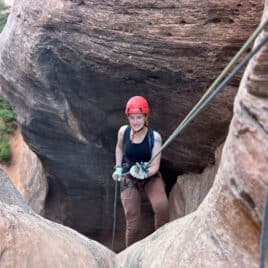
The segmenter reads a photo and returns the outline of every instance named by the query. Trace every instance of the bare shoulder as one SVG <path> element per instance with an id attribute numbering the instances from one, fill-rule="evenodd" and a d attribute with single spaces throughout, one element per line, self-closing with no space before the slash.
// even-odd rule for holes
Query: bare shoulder
<path id="1" fill-rule="evenodd" d="M 120 127 L 118 132 L 118 136 L 122 137 L 125 131 L 128 126 L 129 125 L 124 125 Z"/>
<path id="2" fill-rule="evenodd" d="M 154 131 L 154 139 L 155 143 L 161 144 L 162 143 L 162 139 L 160 134 L 156 131 Z"/>
<path id="3" fill-rule="evenodd" d="M 119 128 L 119 132 L 124 132 L 128 126 L 129 125 L 124 125 Z"/>

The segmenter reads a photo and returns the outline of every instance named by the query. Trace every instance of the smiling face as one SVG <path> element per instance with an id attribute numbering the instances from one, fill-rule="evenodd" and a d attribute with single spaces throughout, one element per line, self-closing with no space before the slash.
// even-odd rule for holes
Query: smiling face
<path id="1" fill-rule="evenodd" d="M 129 123 L 132 128 L 134 131 L 138 131 L 142 129 L 143 128 L 145 124 L 147 119 L 147 115 L 141 114 L 132 114 L 128 115 L 128 117 Z"/>

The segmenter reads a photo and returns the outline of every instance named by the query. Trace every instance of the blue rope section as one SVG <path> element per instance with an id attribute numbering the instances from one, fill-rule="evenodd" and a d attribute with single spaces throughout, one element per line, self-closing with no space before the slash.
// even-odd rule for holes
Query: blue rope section
<path id="1" fill-rule="evenodd" d="M 263 216 L 262 229 L 260 245 L 260 268 L 264 268 L 265 267 L 265 263 L 266 249 L 267 244 L 268 226 L 268 190 L 266 190 L 265 206 Z"/>

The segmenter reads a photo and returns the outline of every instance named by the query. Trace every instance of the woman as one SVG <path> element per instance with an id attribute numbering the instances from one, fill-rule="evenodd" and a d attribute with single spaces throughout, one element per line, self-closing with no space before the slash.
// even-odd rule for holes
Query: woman
<path id="1" fill-rule="evenodd" d="M 138 96 L 133 96 L 127 103 L 125 111 L 130 125 L 124 125 L 119 129 L 115 155 L 116 157 L 116 168 L 113 174 L 113 178 L 120 181 L 121 198 L 126 220 L 126 247 L 137 241 L 139 230 L 141 202 L 141 190 L 144 190 L 151 204 L 154 214 L 154 222 L 155 230 L 168 221 L 168 200 L 165 192 L 164 185 L 159 169 L 161 156 L 160 154 L 154 159 L 148 168 L 143 164 L 150 160 L 159 150 L 161 146 L 161 137 L 159 133 L 149 128 L 148 125 L 149 105 L 145 98 Z"/>

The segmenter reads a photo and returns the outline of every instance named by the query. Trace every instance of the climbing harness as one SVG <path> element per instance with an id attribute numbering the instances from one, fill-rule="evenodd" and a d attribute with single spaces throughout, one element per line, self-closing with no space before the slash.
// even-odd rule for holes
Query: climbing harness
<path id="1" fill-rule="evenodd" d="M 127 181 L 123 181 L 121 185 L 120 186 L 120 192 L 122 192 L 128 188 L 135 187 L 137 183 L 137 181 L 133 180 L 129 180 Z"/>
<path id="2" fill-rule="evenodd" d="M 260 245 L 260 268 L 264 268 L 265 267 L 265 263 L 266 249 L 267 244 L 268 226 L 268 190 L 266 190 L 265 206 L 263 215 L 262 228 L 261 238 Z"/>

